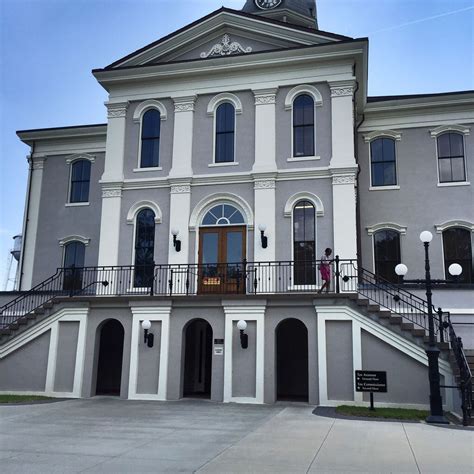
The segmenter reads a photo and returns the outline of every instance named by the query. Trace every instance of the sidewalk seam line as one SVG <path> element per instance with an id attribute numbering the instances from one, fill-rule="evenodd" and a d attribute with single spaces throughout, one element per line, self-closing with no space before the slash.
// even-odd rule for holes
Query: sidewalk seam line
<path id="1" fill-rule="evenodd" d="M 421 474 L 421 471 L 416 458 L 414 451 L 407 434 L 404 423 L 402 423 L 402 426 L 408 443 L 409 447 L 414 459 L 417 469 L 419 474 Z"/>
<path id="2" fill-rule="evenodd" d="M 317 451 L 306 471 L 306 474 L 308 474 L 317 457 L 326 441 L 330 433 L 331 432 L 336 421 L 336 419 L 334 419 L 334 420 L 318 450 Z"/>

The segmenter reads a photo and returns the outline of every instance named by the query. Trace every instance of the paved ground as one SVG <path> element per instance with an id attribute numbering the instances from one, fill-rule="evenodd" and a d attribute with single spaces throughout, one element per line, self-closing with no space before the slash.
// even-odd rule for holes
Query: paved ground
<path id="1" fill-rule="evenodd" d="M 314 416 L 309 406 L 262 406 L 223 404 L 194 401 L 158 403 L 128 401 L 110 398 L 97 398 L 92 400 L 74 400 L 49 404 L 22 406 L 0 406 L 0 469 L 2 473 L 60 473 L 71 472 L 122 473 L 163 472 L 238 473 L 242 472 L 331 473 L 366 472 L 389 473 L 474 473 L 474 431 L 448 429 L 424 424 L 344 420 Z"/>

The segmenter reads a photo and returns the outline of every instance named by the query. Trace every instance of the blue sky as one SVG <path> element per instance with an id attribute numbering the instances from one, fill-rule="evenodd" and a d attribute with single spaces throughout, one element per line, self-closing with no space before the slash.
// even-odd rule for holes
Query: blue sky
<path id="1" fill-rule="evenodd" d="M 102 67 L 127 54 L 191 22 L 224 5 L 230 8 L 241 9 L 245 0 L 0 0 L 0 280 L 0 292 L 3 288 L 8 251 L 13 242 L 11 237 L 21 231 L 27 174 L 26 155 L 30 149 L 17 139 L 15 130 L 105 122 L 107 113 L 103 104 L 108 97 L 89 72 L 94 68 Z M 369 36 L 369 95 L 411 94 L 474 89 L 474 0 L 318 0 L 319 29 L 356 37 Z"/>

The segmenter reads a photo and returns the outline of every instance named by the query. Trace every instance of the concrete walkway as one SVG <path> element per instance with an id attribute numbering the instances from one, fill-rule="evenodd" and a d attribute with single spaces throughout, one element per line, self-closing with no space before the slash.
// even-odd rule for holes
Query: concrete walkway
<path id="1" fill-rule="evenodd" d="M 223 404 L 194 401 L 168 402 L 164 403 L 128 401 L 110 398 L 96 398 L 89 400 L 74 400 L 49 404 L 16 406 L 0 406 L 0 469 L 2 473 L 63 473 L 70 472 L 133 473 L 152 472 L 247 473 L 251 472 L 322 473 L 374 472 L 381 473 L 474 473 L 474 431 L 450 429 L 422 424 L 343 420 L 314 416 L 309 406 L 266 406 Z"/>

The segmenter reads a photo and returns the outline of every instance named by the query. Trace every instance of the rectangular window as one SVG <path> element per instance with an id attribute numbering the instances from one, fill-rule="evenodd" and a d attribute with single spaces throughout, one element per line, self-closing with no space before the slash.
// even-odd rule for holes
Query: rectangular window
<path id="1" fill-rule="evenodd" d="M 465 169 L 463 136 L 457 133 L 445 133 L 437 138 L 438 157 L 439 177 L 440 183 L 455 182 L 462 182 L 466 180 Z"/>
<path id="2" fill-rule="evenodd" d="M 373 187 L 382 186 L 392 186 L 397 184 L 396 170 L 395 141 L 389 138 L 378 138 L 380 139 L 373 140 L 370 145 L 371 155 L 371 181 Z"/>
<path id="3" fill-rule="evenodd" d="M 91 166 L 90 161 L 84 160 L 80 160 L 72 163 L 70 194 L 70 203 L 77 203 L 88 202 L 89 196 Z"/>

